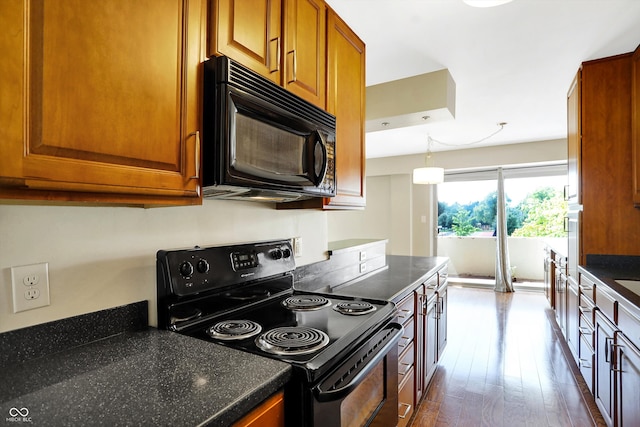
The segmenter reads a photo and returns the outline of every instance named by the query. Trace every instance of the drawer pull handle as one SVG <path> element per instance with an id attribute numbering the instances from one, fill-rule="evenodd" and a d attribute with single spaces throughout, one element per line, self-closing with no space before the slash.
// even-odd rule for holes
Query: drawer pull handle
<path id="1" fill-rule="evenodd" d="M 591 369 L 592 368 L 591 364 L 588 360 L 584 359 L 579 359 L 579 363 L 580 367 Z"/>
<path id="2" fill-rule="evenodd" d="M 399 418 L 404 419 L 405 419 L 410 412 L 412 407 L 412 405 L 404 403 L 400 403 L 399 407 L 400 406 L 406 406 L 406 408 L 403 414 L 398 416 Z"/>
<path id="3" fill-rule="evenodd" d="M 403 362 L 402 361 L 401 365 L 405 367 L 405 369 L 401 372 L 398 373 L 403 376 L 407 374 L 407 373 L 411 368 L 414 365 Z"/>
<path id="4" fill-rule="evenodd" d="M 579 327 L 579 332 L 584 335 L 592 334 L 593 331 L 590 328 L 586 327 Z"/>

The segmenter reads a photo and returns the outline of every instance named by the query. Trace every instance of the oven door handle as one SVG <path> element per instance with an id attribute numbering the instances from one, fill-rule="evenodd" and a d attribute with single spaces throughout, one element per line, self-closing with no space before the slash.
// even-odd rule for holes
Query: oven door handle
<path id="1" fill-rule="evenodd" d="M 313 392 L 316 398 L 319 402 L 324 402 L 340 400 L 353 391 L 365 378 L 369 373 L 397 344 L 404 331 L 403 326 L 397 323 L 391 323 L 371 337 L 361 348 L 327 378 L 313 388 Z"/>

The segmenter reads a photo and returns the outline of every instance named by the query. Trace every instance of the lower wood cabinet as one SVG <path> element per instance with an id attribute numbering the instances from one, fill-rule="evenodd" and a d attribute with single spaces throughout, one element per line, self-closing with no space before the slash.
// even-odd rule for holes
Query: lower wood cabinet
<path id="1" fill-rule="evenodd" d="M 614 342 L 616 331 L 615 325 L 598 310 L 595 315 L 595 369 L 594 398 L 599 409 L 608 426 L 613 426 L 615 421 L 615 361 Z"/>
<path id="2" fill-rule="evenodd" d="M 398 406 L 398 427 L 404 427 L 408 424 L 416 408 L 427 391 L 429 383 L 435 372 L 438 361 L 447 342 L 447 266 L 428 278 L 425 282 L 417 287 L 408 295 L 399 301 L 395 301 L 399 313 L 398 322 L 404 326 L 404 333 L 398 344 L 399 361 L 398 372 L 399 395 Z"/>
<path id="3" fill-rule="evenodd" d="M 283 391 L 279 391 L 261 404 L 237 422 L 233 424 L 233 427 L 284 427 L 285 423 L 284 398 Z"/>
<path id="4" fill-rule="evenodd" d="M 623 334 L 619 333 L 616 335 L 617 365 L 616 373 L 618 373 L 617 384 L 616 420 L 618 426 L 637 425 L 640 421 L 640 350 Z"/>
<path id="5" fill-rule="evenodd" d="M 398 400 L 398 427 L 404 427 L 408 425 L 414 412 L 415 408 L 414 382 L 415 380 L 415 370 L 411 368 L 401 383 L 399 383 Z"/>

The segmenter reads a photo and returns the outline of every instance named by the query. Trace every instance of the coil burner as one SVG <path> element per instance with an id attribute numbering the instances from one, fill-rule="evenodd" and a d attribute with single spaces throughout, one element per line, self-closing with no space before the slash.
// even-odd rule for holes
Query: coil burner
<path id="1" fill-rule="evenodd" d="M 283 306 L 292 310 L 301 311 L 319 310 L 332 304 L 327 298 L 317 295 L 296 295 L 285 299 L 282 303 Z"/>
<path id="2" fill-rule="evenodd" d="M 207 329 L 207 334 L 212 338 L 219 340 L 240 340 L 252 337 L 258 334 L 262 331 L 262 327 L 256 322 L 249 320 L 227 320 L 215 324 Z"/>
<path id="3" fill-rule="evenodd" d="M 334 310 L 342 314 L 349 315 L 362 315 L 370 313 L 376 310 L 375 306 L 368 302 L 362 301 L 352 301 L 348 302 L 342 302 L 334 305 Z"/>
<path id="4" fill-rule="evenodd" d="M 270 330 L 258 337 L 255 342 L 258 347 L 262 350 L 269 353 L 279 355 L 298 355 L 312 353 L 326 346 L 329 342 L 329 338 L 327 334 L 317 329 L 308 327 L 298 326 L 296 327 L 281 327 Z"/>

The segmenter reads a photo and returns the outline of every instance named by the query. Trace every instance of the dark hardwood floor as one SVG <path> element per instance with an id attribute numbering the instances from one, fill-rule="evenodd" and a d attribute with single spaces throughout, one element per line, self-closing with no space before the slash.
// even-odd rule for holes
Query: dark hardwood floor
<path id="1" fill-rule="evenodd" d="M 604 422 L 592 399 L 582 394 L 589 393 L 581 377 L 577 379 L 573 371 L 575 364 L 568 364 L 569 350 L 561 339 L 559 330 L 544 294 L 540 292 L 517 291 L 513 293 L 500 293 L 485 289 L 449 287 L 448 344 L 428 391 L 415 414 L 411 426 L 488 426 L 492 427 L 535 426 L 605 426 Z"/>

